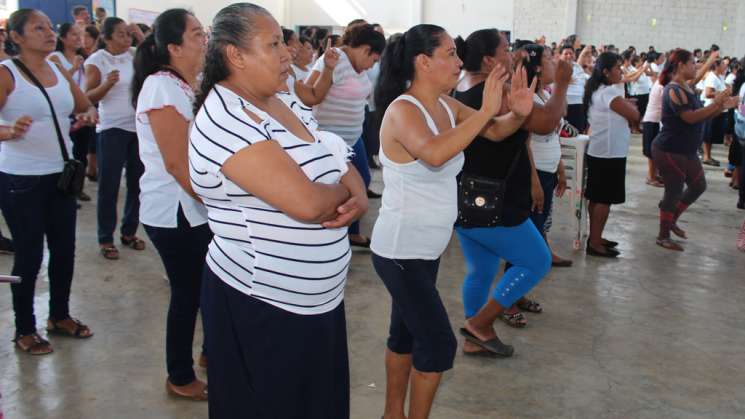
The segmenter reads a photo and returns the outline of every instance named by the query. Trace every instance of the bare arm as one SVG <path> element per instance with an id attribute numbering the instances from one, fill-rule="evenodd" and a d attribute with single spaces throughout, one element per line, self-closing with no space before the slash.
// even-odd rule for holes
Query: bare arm
<path id="1" fill-rule="evenodd" d="M 226 161 L 221 169 L 223 173 L 245 191 L 251 193 L 291 217 L 301 222 L 317 224 L 335 219 L 338 207 L 350 198 L 350 191 L 345 185 L 339 184 L 329 185 L 312 182 L 276 141 L 269 140 L 260 142 L 240 150 Z M 281 189 L 275 186 L 282 185 Z"/>
<path id="2" fill-rule="evenodd" d="M 727 104 L 729 92 L 725 91 L 717 94 L 714 101 L 708 106 L 695 110 L 685 110 L 680 113 L 680 116 L 683 121 L 689 124 L 695 124 L 714 117 L 723 111 Z M 688 100 L 685 94 L 680 94 L 675 90 L 672 89 L 669 91 L 670 99 L 675 106 L 684 106 L 688 104 Z"/>
<path id="3" fill-rule="evenodd" d="M 566 95 L 568 87 L 571 82 L 573 66 L 568 63 L 562 61 L 557 64 L 555 76 L 554 90 L 549 100 L 543 106 L 539 105 L 534 106 L 524 126 L 529 131 L 541 135 L 545 135 L 554 131 L 559 124 L 566 111 L 567 105 Z"/>
<path id="4" fill-rule="evenodd" d="M 174 178 L 181 187 L 185 191 L 194 199 L 201 201 L 194 191 L 190 181 L 188 159 L 188 145 L 189 123 L 174 107 L 169 106 L 161 109 L 154 109 L 147 112 L 150 126 L 161 154 L 166 171 Z"/>
<path id="5" fill-rule="evenodd" d="M 88 64 L 90 65 L 85 65 L 85 75 L 86 79 L 85 92 L 89 99 L 93 104 L 97 104 L 100 100 L 104 98 L 118 80 L 118 73 L 116 76 L 116 81 L 113 81 L 113 76 L 107 76 L 105 80 L 102 79 L 102 75 L 98 67 Z"/>
<path id="6" fill-rule="evenodd" d="M 82 91 L 78 85 L 73 81 L 71 74 L 62 67 L 61 64 L 55 63 L 55 64 L 60 71 L 68 82 L 70 86 L 72 95 L 73 95 L 75 105 L 74 112 L 77 113 L 81 113 L 89 111 L 94 106 L 89 99 Z"/>
<path id="7" fill-rule="evenodd" d="M 618 96 L 611 101 L 610 105 L 610 109 L 614 112 L 620 115 L 626 119 L 630 124 L 635 125 L 639 123 L 640 119 L 640 115 L 638 109 L 634 104 L 622 97 Z"/>
<path id="8" fill-rule="evenodd" d="M 295 93 L 306 106 L 313 106 L 319 104 L 324 100 L 330 89 L 333 83 L 333 69 L 329 69 L 328 67 L 324 67 L 323 72 L 313 71 L 309 77 L 307 83 L 299 80 L 295 80 Z"/>

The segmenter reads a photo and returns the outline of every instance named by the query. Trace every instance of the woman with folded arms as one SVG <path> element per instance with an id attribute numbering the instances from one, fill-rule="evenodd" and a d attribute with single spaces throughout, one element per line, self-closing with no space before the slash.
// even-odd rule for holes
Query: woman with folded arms
<path id="1" fill-rule="evenodd" d="M 237 3 L 221 9 L 213 20 L 202 83 L 196 104 L 199 110 L 190 133 L 189 166 L 192 187 L 207 207 L 209 225 L 215 236 L 209 246 L 203 282 L 202 301 L 207 338 L 210 419 L 261 417 L 321 419 L 345 419 L 349 417 L 349 375 L 344 298 L 347 271 L 351 258 L 346 226 L 361 216 L 367 208 L 365 189 L 358 173 L 349 163 L 350 150 L 339 136 L 319 130 L 310 112 L 300 108 L 291 109 L 277 93 L 285 91 L 291 63 L 279 24 L 264 8 L 248 3 Z"/>

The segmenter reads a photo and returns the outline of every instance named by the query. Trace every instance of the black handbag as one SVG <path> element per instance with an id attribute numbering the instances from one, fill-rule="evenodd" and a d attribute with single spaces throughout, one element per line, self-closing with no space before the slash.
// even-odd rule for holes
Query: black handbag
<path id="1" fill-rule="evenodd" d="M 85 167 L 80 161 L 70 158 L 69 154 L 65 145 L 64 140 L 54 107 L 44 87 L 28 68 L 19 59 L 12 59 L 13 63 L 39 88 L 49 105 L 56 132 L 59 145 L 64 163 L 63 170 L 58 181 L 57 186 L 59 190 L 68 195 L 77 196 L 82 191 L 84 182 L 85 171 Z"/>
<path id="2" fill-rule="evenodd" d="M 523 145 L 518 152 L 509 169 L 505 179 L 496 179 L 462 172 L 458 184 L 458 212 L 457 225 L 461 227 L 492 227 L 501 225 L 502 221 L 505 194 L 507 182 L 516 169 L 525 145 Z"/>

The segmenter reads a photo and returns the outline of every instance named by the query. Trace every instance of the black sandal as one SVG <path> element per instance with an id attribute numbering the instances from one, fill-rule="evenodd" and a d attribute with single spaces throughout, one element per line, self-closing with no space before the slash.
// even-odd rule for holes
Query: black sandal
<path id="1" fill-rule="evenodd" d="M 72 320 L 75 325 L 75 330 L 70 330 L 59 325 L 60 321 L 49 318 L 48 321 L 47 331 L 49 334 L 53 334 L 61 336 L 72 337 L 78 339 L 87 339 L 93 336 L 93 333 L 88 326 L 84 324 L 76 318 L 62 319 L 65 320 Z"/>
<path id="2" fill-rule="evenodd" d="M 527 312 L 534 313 L 538 314 L 543 312 L 542 306 L 537 302 L 533 300 L 526 298 L 522 298 L 515 304 L 519 309 Z"/>
<path id="3" fill-rule="evenodd" d="M 482 341 L 466 329 L 464 328 L 460 328 L 460 333 L 467 341 L 476 345 L 488 351 L 492 352 L 495 356 L 506 357 L 510 357 L 514 354 L 514 349 L 511 345 L 507 345 L 501 342 L 497 336 L 487 341 Z"/>
<path id="4" fill-rule="evenodd" d="M 501 319 L 510 326 L 514 328 L 523 328 L 527 326 L 527 320 L 522 312 L 518 311 L 514 313 L 510 313 L 503 311 L 500 315 Z"/>
<path id="5" fill-rule="evenodd" d="M 120 241 L 121 239 L 121 244 L 134 250 L 141 251 L 145 249 L 146 245 L 144 241 L 135 236 L 129 238 L 121 235 Z"/>
<path id="6" fill-rule="evenodd" d="M 21 335 L 15 338 L 13 341 L 16 347 L 17 348 L 33 356 L 37 356 L 49 354 L 55 351 L 52 349 L 50 342 L 41 337 L 36 331 L 32 335 Z M 33 337 L 33 343 L 25 348 L 18 342 L 22 339 L 28 336 Z"/>

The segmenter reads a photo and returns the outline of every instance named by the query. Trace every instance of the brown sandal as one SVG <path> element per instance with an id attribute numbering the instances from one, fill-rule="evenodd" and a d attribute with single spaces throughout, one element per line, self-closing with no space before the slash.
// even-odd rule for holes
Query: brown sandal
<path id="1" fill-rule="evenodd" d="M 192 395 L 180 393 L 175 389 L 178 387 L 171 383 L 169 379 L 166 382 L 166 390 L 169 395 L 176 398 L 184 399 L 194 401 L 208 401 L 208 388 L 206 383 L 204 389 L 200 393 L 192 394 Z M 196 378 L 195 381 L 199 381 Z"/>
<path id="2" fill-rule="evenodd" d="M 31 355 L 36 356 L 45 355 L 54 352 L 53 348 L 51 346 L 50 342 L 42 338 L 38 333 L 34 332 L 33 334 L 19 336 L 13 340 L 17 348 Z M 26 338 L 31 338 L 30 344 L 26 346 L 20 342 Z"/>
<path id="3" fill-rule="evenodd" d="M 121 244 L 134 250 L 141 251 L 145 249 L 146 245 L 144 241 L 135 236 L 129 237 L 121 236 L 120 241 L 121 239 Z"/>
<path id="4" fill-rule="evenodd" d="M 99 249 L 103 257 L 108 260 L 118 260 L 119 258 L 119 252 L 117 248 L 112 244 L 104 246 L 103 246 Z"/>
<path id="5" fill-rule="evenodd" d="M 55 320 L 50 318 L 48 321 L 47 332 L 51 334 L 62 336 L 73 337 L 77 339 L 87 339 L 93 336 L 93 333 L 88 326 L 77 319 L 71 318 L 60 320 Z M 61 321 L 65 320 L 70 320 L 74 323 L 75 327 L 73 330 L 60 326 Z"/>

